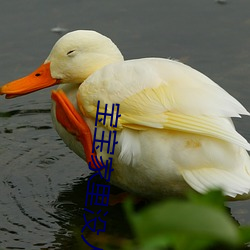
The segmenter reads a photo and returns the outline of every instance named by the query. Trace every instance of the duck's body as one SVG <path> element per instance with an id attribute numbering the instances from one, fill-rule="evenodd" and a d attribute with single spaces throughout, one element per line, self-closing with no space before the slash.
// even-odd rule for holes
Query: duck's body
<path id="1" fill-rule="evenodd" d="M 62 83 L 71 82 L 60 87 L 88 125 L 93 136 L 97 106 L 97 101 L 100 101 L 100 108 L 103 112 L 105 103 L 111 109 L 112 104 L 120 104 L 120 112 L 121 116 L 118 121 L 117 132 L 117 138 L 118 144 L 112 157 L 114 170 L 111 176 L 111 182 L 119 187 L 143 196 L 156 198 L 169 195 L 178 195 L 183 193 L 190 187 L 199 192 L 204 192 L 210 188 L 222 188 L 225 194 L 232 197 L 249 193 L 250 187 L 250 163 L 248 153 L 250 146 L 246 140 L 236 132 L 230 117 L 238 117 L 242 114 L 249 115 L 245 108 L 236 100 L 211 80 L 199 72 L 179 62 L 166 59 L 152 58 L 124 61 L 118 49 L 107 40 L 103 49 L 109 48 L 107 55 L 100 53 L 102 41 L 95 44 L 91 48 L 81 47 L 79 42 L 74 46 L 74 39 L 84 36 L 91 37 L 89 43 L 102 38 L 97 35 L 92 36 L 87 31 L 78 31 L 60 40 L 55 46 L 45 63 L 50 65 L 51 77 Z M 73 135 L 58 122 L 56 111 L 57 103 L 53 103 L 52 116 L 55 127 L 61 137 L 68 146 L 82 158 L 87 159 L 82 145 Z M 100 138 L 104 129 L 105 137 L 112 128 L 98 124 L 97 137 Z M 105 149 L 101 152 L 96 152 L 98 157 L 102 156 L 105 161 L 110 156 Z M 87 60 L 88 69 L 80 73 L 80 63 Z M 19 94 L 2 87 L 1 92 L 10 96 Z M 63 56 L 66 54 L 73 58 L 69 64 Z M 94 53 L 96 58 L 89 60 Z"/>
<path id="2" fill-rule="evenodd" d="M 125 190 L 144 197 L 151 198 L 162 198 L 168 196 L 183 195 L 190 187 L 184 180 L 182 176 L 172 164 L 166 168 L 167 162 L 162 161 L 167 152 L 159 143 L 170 139 L 170 134 L 158 131 L 155 129 L 139 132 L 128 129 L 124 129 L 122 139 L 120 131 L 117 134 L 117 138 L 118 144 L 115 149 L 115 155 L 105 154 L 107 146 L 104 145 L 104 149 L 102 153 L 98 151 L 98 157 L 102 156 L 105 160 L 109 157 L 113 157 L 112 165 L 115 170 L 112 173 L 110 182 L 114 185 L 119 187 Z M 59 135 L 68 147 L 79 156 L 86 161 L 85 153 L 82 144 L 77 140 L 75 136 L 68 132 L 58 121 L 56 117 L 56 103 L 52 100 L 52 120 L 55 128 Z M 58 88 L 62 89 L 70 101 L 79 112 L 79 109 L 76 101 L 76 97 L 78 89 L 78 85 L 63 85 Z M 128 159 L 120 159 L 121 152 L 121 138 L 123 141 L 123 143 L 129 143 L 126 146 L 127 150 L 130 149 L 124 157 L 128 157 Z M 95 125 L 93 120 L 82 116 L 88 124 L 93 135 Z M 101 139 L 101 133 L 104 129 L 106 135 L 108 134 L 109 130 L 98 125 L 97 133 L 97 137 Z M 164 171 L 155 171 L 159 166 Z M 126 137 L 126 142 L 124 142 L 124 137 Z"/>
<path id="3" fill-rule="evenodd" d="M 112 183 L 124 189 L 149 197 L 160 197 L 168 195 L 181 195 L 188 189 L 187 183 L 199 192 L 203 192 L 210 188 L 217 187 L 223 187 L 227 190 L 236 190 L 226 194 L 232 195 L 240 190 L 247 192 L 250 184 L 249 175 L 249 157 L 242 145 L 248 148 L 248 144 L 241 136 L 236 134 L 230 116 L 236 116 L 240 113 L 248 114 L 245 109 L 223 90 L 202 74 L 178 62 L 165 59 L 156 59 L 150 58 L 116 63 L 105 67 L 93 74 L 78 88 L 78 85 L 62 85 L 61 87 L 77 110 L 81 113 L 77 101 L 78 92 L 78 102 L 86 114 L 83 117 L 94 135 L 96 104 L 98 100 L 103 104 L 120 103 L 121 123 L 122 128 L 118 130 L 118 143 L 113 160 L 113 166 L 115 170 L 110 178 Z M 178 127 L 184 131 L 176 129 L 164 129 L 165 118 L 159 117 L 172 109 L 176 110 L 176 114 L 184 114 L 192 117 L 203 116 L 212 117 L 210 122 L 221 130 L 221 134 L 216 132 L 211 137 L 212 129 L 209 125 L 202 130 L 207 136 L 199 135 L 200 131 L 191 134 L 188 127 Z M 85 155 L 82 145 L 57 122 L 55 111 L 55 104 L 52 113 L 54 125 L 60 136 L 71 149 L 84 159 Z M 170 102 L 166 96 L 165 104 L 157 94 L 165 96 L 164 89 L 165 85 L 174 101 L 179 98 L 179 102 Z M 144 95 L 142 90 L 149 89 L 155 91 L 155 96 Z M 108 134 L 109 129 L 99 125 L 97 139 L 103 130 Z M 193 79 L 192 74 L 196 75 L 196 79 L 188 86 L 189 82 L 178 80 L 182 79 Z M 96 152 L 106 160 L 110 155 L 104 152 Z M 129 119 L 138 119 L 137 126 L 132 126 Z M 133 98 L 128 107 L 123 106 L 124 100 L 129 103 L 128 98 Z M 181 86 L 174 86 L 174 78 Z M 150 113 L 158 116 L 151 119 Z M 164 87 L 158 94 L 157 88 Z M 124 118 L 128 111 L 130 118 Z M 199 127 L 200 122 L 191 128 Z M 238 145 L 231 142 L 238 140 Z M 205 105 L 200 105 L 200 99 Z M 223 135 L 225 140 L 219 140 Z M 199 89 L 200 82 L 204 83 Z M 222 133 L 228 131 L 228 135 Z M 235 134 L 235 138 L 229 138 Z M 135 87 L 133 83 L 138 83 Z"/>

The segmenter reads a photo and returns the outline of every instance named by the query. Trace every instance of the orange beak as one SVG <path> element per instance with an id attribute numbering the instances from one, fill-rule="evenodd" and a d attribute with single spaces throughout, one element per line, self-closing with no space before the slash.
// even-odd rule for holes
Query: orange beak
<path id="1" fill-rule="evenodd" d="M 31 74 L 25 77 L 8 83 L 1 87 L 0 88 L 0 95 L 6 95 L 6 98 L 13 98 L 18 96 L 27 94 L 35 91 L 55 85 L 60 83 L 60 79 L 56 79 L 51 76 L 50 67 L 50 63 L 45 63 L 47 64 L 43 64 Z"/>

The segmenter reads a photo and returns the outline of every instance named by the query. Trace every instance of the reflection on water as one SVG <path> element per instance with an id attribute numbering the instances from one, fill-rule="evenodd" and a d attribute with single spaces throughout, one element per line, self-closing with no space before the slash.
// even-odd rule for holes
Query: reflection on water
<path id="1" fill-rule="evenodd" d="M 51 126 L 50 115 L 47 111 L 44 113 L 36 113 L 28 112 L 23 115 L 18 114 L 1 120 L 1 145 L 0 149 L 1 159 L 1 175 L 0 190 L 1 194 L 0 207 L 0 230 L 1 234 L 0 241 L 3 247 L 12 247 L 12 249 L 36 249 L 40 249 L 41 246 L 48 247 L 55 243 L 55 236 L 61 228 L 59 222 L 64 221 L 63 214 L 57 213 L 57 206 L 54 204 L 57 200 L 59 193 L 71 189 L 83 174 L 88 175 L 88 171 L 84 173 L 83 162 L 66 149 L 63 144 L 58 138 Z"/>
<path id="2" fill-rule="evenodd" d="M 0 46 L 0 84 L 27 74 L 40 65 L 47 56 L 52 46 L 60 35 L 50 31 L 55 27 L 62 27 L 69 30 L 82 29 L 94 29 L 112 38 L 127 58 L 154 56 L 177 58 L 207 74 L 243 103 L 250 110 L 249 66 L 250 40 L 249 34 L 250 22 L 249 14 L 250 2 L 245 0 L 229 1 L 222 6 L 214 1 L 181 0 L 173 1 L 160 0 L 153 4 L 150 0 L 127 1 L 121 2 L 114 0 L 107 1 L 67 0 L 45 1 L 13 0 L 1 3 L 0 14 L 1 27 Z M 84 223 L 83 210 L 89 171 L 85 163 L 69 150 L 65 146 L 52 127 L 50 115 L 50 90 L 44 90 L 30 95 L 11 100 L 0 99 L 0 204 L 0 248 L 11 249 L 86 249 L 81 239 L 81 230 Z M 86 232 L 86 236 L 93 244 L 97 239 L 103 243 L 108 241 L 118 248 L 119 242 L 132 236 L 121 207 L 117 205 L 109 208 L 106 233 L 97 237 L 90 231 Z M 235 217 L 243 224 L 250 224 L 250 201 L 228 203 Z M 250 140 L 249 119 L 236 120 L 237 130 Z M 112 189 L 114 193 L 118 190 Z"/>
<path id="3" fill-rule="evenodd" d="M 63 233 L 60 232 L 56 235 L 57 241 L 61 243 L 67 249 L 66 245 L 71 249 L 88 249 L 82 239 L 81 236 L 82 234 L 87 241 L 96 246 L 100 246 L 107 245 L 117 248 L 128 238 L 131 238 L 131 232 L 126 217 L 120 204 L 106 207 L 100 206 L 87 206 L 94 214 L 84 211 L 85 203 L 85 198 L 87 190 L 87 184 L 86 179 L 83 178 L 73 185 L 71 190 L 60 193 L 60 194 L 56 202 L 56 206 L 58 214 L 62 214 L 65 220 L 59 223 L 64 229 Z M 87 221 L 93 220 L 100 209 L 102 210 L 99 215 L 103 220 L 107 221 L 105 232 L 102 232 L 97 236 L 96 232 L 92 232 L 90 229 L 86 228 L 82 231 L 83 227 Z M 122 191 L 112 186 L 111 189 L 111 196 Z M 104 224 L 97 220 L 96 229 L 102 229 Z M 98 177 L 94 177 L 93 180 L 97 183 L 106 183 Z M 93 223 L 90 223 L 90 228 L 94 227 Z M 106 212 L 108 212 L 104 218 L 103 214 Z M 86 221 L 84 220 L 83 213 L 86 217 Z"/>
<path id="4" fill-rule="evenodd" d="M 83 213 L 87 184 L 87 178 L 90 174 L 87 165 L 73 153 L 67 149 L 52 127 L 48 110 L 36 110 L 23 111 L 15 110 L 1 114 L 1 126 L 0 130 L 1 140 L 0 148 L 1 164 L 1 174 L 0 191 L 1 195 L 0 206 L 0 246 L 9 249 L 77 249 L 82 248 L 83 244 L 81 237 L 81 230 L 84 224 Z M 105 234 L 98 238 L 98 244 L 105 244 L 105 242 L 111 240 L 113 245 L 120 244 L 122 240 L 126 238 L 130 231 L 120 205 L 116 205 L 108 208 L 109 213 L 107 217 L 108 221 Z M 88 238 L 95 238 L 93 234 L 89 229 L 84 232 Z M 113 187 L 111 192 L 116 193 L 117 189 Z M 102 180 L 98 179 L 99 184 Z"/>

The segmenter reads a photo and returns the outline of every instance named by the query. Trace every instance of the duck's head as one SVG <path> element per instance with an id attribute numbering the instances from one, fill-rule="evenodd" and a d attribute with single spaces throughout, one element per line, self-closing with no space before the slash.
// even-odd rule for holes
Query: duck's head
<path id="1" fill-rule="evenodd" d="M 97 70 L 109 64 L 121 61 L 123 60 L 123 56 L 115 44 L 108 38 L 94 31 L 84 30 L 79 30 L 68 33 L 58 40 L 52 49 L 48 57 L 42 65 L 32 73 L 25 77 L 6 84 L 0 88 L 0 94 L 5 94 L 6 98 L 10 98 L 26 94 L 61 83 L 68 83 L 72 84 L 77 83 L 81 83 L 89 76 Z"/>

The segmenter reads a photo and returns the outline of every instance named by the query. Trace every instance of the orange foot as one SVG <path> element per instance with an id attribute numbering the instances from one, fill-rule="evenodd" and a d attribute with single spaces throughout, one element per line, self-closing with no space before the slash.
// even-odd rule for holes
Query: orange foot
<path id="1" fill-rule="evenodd" d="M 90 163 L 93 170 L 100 170 L 104 167 L 99 167 L 97 166 L 102 166 L 102 164 L 93 162 L 93 160 L 98 158 L 96 157 L 96 153 L 92 153 L 92 144 L 93 144 L 91 132 L 87 124 L 76 110 L 72 104 L 62 90 L 58 90 L 56 91 L 52 91 L 52 98 L 56 103 L 56 116 L 59 123 L 70 133 L 76 136 L 76 138 L 80 141 L 83 146 L 86 157 L 87 162 Z"/>
<path id="2" fill-rule="evenodd" d="M 129 196 L 129 193 L 125 192 L 121 192 L 123 193 L 114 194 L 110 194 L 109 197 L 109 205 L 112 206 L 123 203 Z"/>
<path id="3" fill-rule="evenodd" d="M 124 203 L 127 198 L 132 196 L 131 195 L 131 194 L 127 192 L 120 192 L 122 193 L 114 194 L 109 194 L 109 200 L 108 205 L 111 206 L 115 206 L 115 205 Z M 139 202 L 143 201 L 143 198 L 135 196 L 133 196 L 133 202 L 136 204 L 141 203 Z M 106 202 L 106 199 L 105 200 Z"/>

